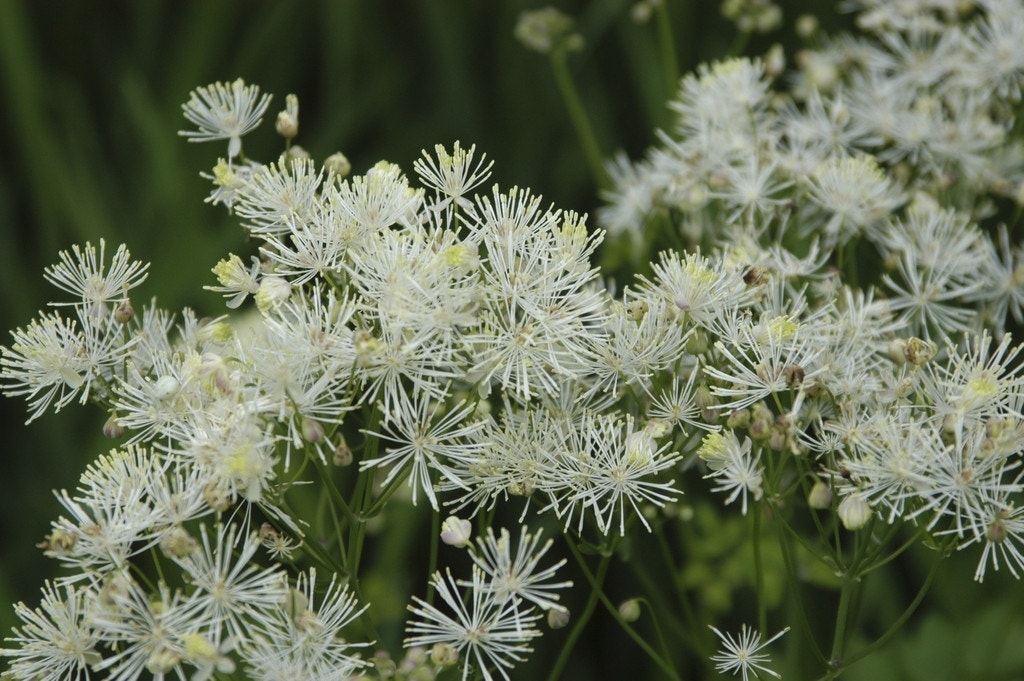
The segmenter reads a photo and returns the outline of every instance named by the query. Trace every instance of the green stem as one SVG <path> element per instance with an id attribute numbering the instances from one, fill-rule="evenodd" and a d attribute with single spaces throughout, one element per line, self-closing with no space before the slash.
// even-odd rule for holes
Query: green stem
<path id="1" fill-rule="evenodd" d="M 563 661 L 586 621 L 591 615 L 598 599 L 620 626 L 649 657 L 674 681 L 681 681 L 673 666 L 658 654 L 630 624 L 623 619 L 617 608 L 604 593 L 602 587 L 606 570 L 611 558 L 611 552 L 603 556 L 596 576 L 591 572 L 574 542 L 567 537 L 567 544 L 591 587 L 591 594 L 584 612 L 566 643 L 552 673 L 548 678 L 551 681 L 557 678 L 556 672 L 560 674 Z M 657 636 L 661 636 L 656 619 L 654 619 Z"/>
<path id="2" fill-rule="evenodd" d="M 663 71 L 666 82 L 666 98 L 672 98 L 675 94 L 680 79 L 678 61 L 674 40 L 670 16 L 668 10 L 668 2 L 658 2 L 656 6 L 656 16 L 658 39 L 663 66 Z"/>
<path id="3" fill-rule="evenodd" d="M 436 570 L 438 556 L 440 529 L 441 524 L 439 511 L 432 511 L 431 536 L 431 541 L 428 564 L 427 581 L 428 586 L 425 599 L 428 604 L 433 604 L 434 588 L 434 584 L 432 577 Z"/>
<path id="4" fill-rule="evenodd" d="M 758 602 L 758 626 L 760 631 L 767 631 L 767 608 L 764 588 L 765 580 L 761 541 L 761 521 L 762 511 L 760 502 L 755 502 L 753 510 L 753 531 L 752 544 L 755 575 L 755 586 Z"/>
<path id="5" fill-rule="evenodd" d="M 575 645 L 593 614 L 601 593 L 600 588 L 604 581 L 610 564 L 612 553 L 609 552 L 602 556 L 596 574 L 592 575 L 589 570 L 583 570 L 592 588 L 586 604 L 564 644 L 556 661 L 547 677 L 548 681 L 555 681 L 560 677 L 563 670 Z M 574 541 L 566 535 L 566 541 L 578 563 L 584 565 Z"/>
<path id="6" fill-rule="evenodd" d="M 814 630 L 811 625 L 800 594 L 798 576 L 795 559 L 792 553 L 793 549 L 791 536 L 787 534 L 785 525 L 779 524 L 778 537 L 786 569 L 788 582 L 795 602 L 795 610 L 799 613 L 805 632 L 812 634 Z M 822 664 L 829 664 L 815 637 L 810 635 L 814 651 Z"/>
<path id="7" fill-rule="evenodd" d="M 849 613 L 850 604 L 855 592 L 859 587 L 857 580 L 847 574 L 843 579 L 839 602 L 837 610 L 835 626 L 829 664 L 837 668 L 841 664 Z"/>
<path id="8" fill-rule="evenodd" d="M 556 49 L 551 52 L 551 61 L 557 85 L 586 158 L 595 185 L 600 189 L 610 187 L 610 180 L 605 169 L 601 152 L 588 116 L 573 82 L 568 69 L 565 49 Z"/>
<path id="9" fill-rule="evenodd" d="M 931 568 L 916 596 L 900 616 L 893 623 L 886 632 L 868 646 L 844 660 L 834 656 L 832 662 L 835 668 L 823 677 L 823 679 L 833 679 L 844 669 L 883 646 L 906 622 L 914 613 L 928 592 L 937 570 L 938 566 L 942 560 L 942 556 L 937 556 Z"/>

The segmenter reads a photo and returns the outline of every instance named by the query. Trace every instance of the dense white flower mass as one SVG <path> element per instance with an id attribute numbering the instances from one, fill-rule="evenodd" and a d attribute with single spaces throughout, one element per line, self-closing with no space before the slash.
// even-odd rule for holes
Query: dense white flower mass
<path id="1" fill-rule="evenodd" d="M 1024 315 L 1024 250 L 1007 206 L 1024 202 L 1024 150 L 1016 122 L 1024 80 L 1024 6 L 1014 0 L 969 3 L 859 1 L 859 34 L 824 38 L 796 56 L 797 70 L 783 77 L 778 59 L 737 58 L 706 64 L 681 79 L 669 109 L 674 121 L 642 159 L 613 158 L 597 224 L 522 187 L 486 186 L 492 163 L 472 145 L 435 145 L 405 170 L 384 160 L 359 173 L 337 154 L 320 163 L 293 150 L 268 165 L 241 157 L 241 138 L 260 122 L 270 98 L 241 80 L 198 88 L 184 106 L 191 141 L 228 140 L 227 158 L 213 168 L 210 202 L 226 204 L 256 244 L 251 261 L 229 254 L 211 270 L 230 315 L 216 318 L 132 306 L 132 293 L 149 272 L 125 247 L 72 246 L 43 275 L 63 296 L 0 346 L 0 391 L 27 401 L 31 420 L 75 402 L 95 402 L 106 414 L 104 432 L 122 443 L 87 467 L 77 488 L 56 494 L 61 511 L 40 547 L 68 571 L 43 589 L 40 608 L 15 607 L 20 623 L 4 650 L 11 679 L 210 679 L 242 668 L 252 679 L 302 681 L 388 673 L 383 641 L 369 598 L 394 599 L 400 586 L 375 583 L 364 557 L 407 555 L 373 543 L 417 527 L 411 513 L 431 513 L 437 521 L 425 593 L 414 590 L 405 627 L 408 664 L 428 674 L 457 665 L 462 678 L 506 679 L 531 652 L 545 614 L 553 628 L 569 621 L 565 560 L 532 522 L 555 526 L 593 589 L 586 616 L 607 598 L 600 585 L 612 556 L 641 561 L 653 533 L 684 604 L 690 573 L 671 556 L 679 542 L 693 555 L 696 514 L 753 522 L 754 564 L 763 582 L 765 538 L 780 535 L 787 571 L 795 544 L 849 587 L 909 547 L 891 544 L 904 522 L 941 551 L 976 551 L 976 580 L 997 569 L 1024 575 L 1024 386 L 1018 330 Z M 769 669 L 762 635 L 744 624 L 737 638 L 712 627 L 724 647 L 709 665 L 749 679 Z M 616 286 L 596 264 L 603 251 L 628 243 L 640 275 Z M 437 567 L 439 542 L 468 552 L 469 581 Z M 276 127 L 289 143 L 298 133 L 298 99 L 290 95 Z M 496 529 L 497 516 L 512 504 L 519 530 Z M 772 3 L 753 3 L 773 22 Z M 606 601 L 616 620 L 642 639 Z"/>

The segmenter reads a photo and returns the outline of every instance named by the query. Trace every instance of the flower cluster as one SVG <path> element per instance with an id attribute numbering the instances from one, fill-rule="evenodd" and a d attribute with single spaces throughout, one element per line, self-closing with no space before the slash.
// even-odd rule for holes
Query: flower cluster
<path id="1" fill-rule="evenodd" d="M 610 556 L 637 537 L 692 518 L 678 506 L 687 477 L 753 521 L 756 569 L 761 570 L 760 529 L 764 517 L 822 552 L 817 558 L 851 585 L 907 548 L 888 546 L 898 522 L 913 523 L 943 551 L 977 547 L 979 581 L 990 567 L 1024 572 L 1024 379 L 1011 329 L 1024 323 L 1024 250 L 1000 221 L 1010 202 L 1024 203 L 1024 145 L 1015 133 L 1024 77 L 1024 10 L 1016 0 L 979 0 L 971 13 L 945 12 L 929 3 L 858 2 L 861 36 L 824 37 L 797 57 L 797 72 L 783 79 L 777 57 L 707 63 L 683 79 L 671 104 L 675 124 L 641 160 L 614 159 L 597 230 L 574 211 L 555 209 L 526 188 L 486 186 L 492 165 L 473 147 L 436 145 L 413 164 L 413 175 L 384 160 L 358 175 L 340 153 L 317 163 L 298 145 L 299 103 L 291 94 L 276 121 L 287 151 L 269 164 L 243 157 L 240 138 L 258 125 L 271 100 L 240 80 L 197 89 L 184 107 L 190 141 L 228 140 L 227 154 L 212 168 L 210 200 L 237 216 L 258 252 L 224 257 L 212 270 L 231 315 L 210 319 L 148 306 L 137 313 L 129 295 L 148 272 L 122 245 L 109 260 L 104 242 L 63 252 L 44 276 L 67 296 L 0 347 L 0 390 L 28 400 L 31 420 L 75 401 L 96 403 L 109 415 L 103 431 L 124 443 L 89 466 L 75 491 L 57 494 L 63 510 L 42 547 L 69 572 L 44 588 L 41 607 L 16 606 L 21 623 L 5 650 L 12 679 L 207 678 L 241 668 L 255 679 L 342 679 L 361 674 L 423 679 L 462 662 L 462 677 L 507 678 L 548 625 L 566 623 L 558 561 L 540 565 L 552 544 L 524 524 L 528 518 L 557 524 L 597 593 Z M 384 652 L 363 656 L 381 638 L 359 584 L 369 523 L 388 524 L 385 509 L 404 502 L 457 513 L 432 540 L 469 549 L 469 581 L 430 565 L 426 596 L 413 595 L 401 668 Z M 760 634 L 744 625 L 737 640 L 713 629 L 726 647 L 710 661 L 721 672 L 771 675 Z M 617 293 L 593 263 L 606 236 L 632 243 L 647 272 Z M 564 16 L 545 10 L 519 24 L 534 49 L 563 51 L 574 42 Z M 751 30 L 769 30 L 779 18 L 774 3 L 732 3 L 725 13 Z M 521 507 L 519 540 L 488 523 L 509 502 Z M 596 576 L 580 556 L 581 545 L 605 558 Z M 651 658 L 668 671 L 671 663 L 648 647 Z M 651 253 L 663 241 L 688 247 Z M 850 550 L 847 533 L 869 535 Z M 487 532 L 471 542 L 473 521 Z"/>

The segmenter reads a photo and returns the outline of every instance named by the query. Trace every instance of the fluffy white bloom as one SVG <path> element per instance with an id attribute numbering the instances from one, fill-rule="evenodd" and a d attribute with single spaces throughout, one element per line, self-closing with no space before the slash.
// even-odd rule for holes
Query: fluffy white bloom
<path id="1" fill-rule="evenodd" d="M 53 405 L 56 412 L 78 397 L 83 403 L 88 399 L 92 376 L 90 358 L 83 352 L 85 341 L 74 320 L 65 318 L 56 313 L 42 315 L 23 329 L 19 328 L 12 332 L 14 339 L 11 347 L 3 346 L 0 350 L 0 379 L 3 383 L 3 393 L 7 396 L 26 396 L 31 412 L 28 423 L 37 418 Z"/>
<path id="2" fill-rule="evenodd" d="M 555 574 L 565 563 L 565 558 L 543 569 L 538 569 L 538 565 L 552 545 L 552 540 L 548 540 L 541 545 L 541 530 L 531 534 L 524 525 L 514 551 L 509 531 L 502 527 L 496 536 L 492 528 L 488 527 L 486 536 L 477 539 L 476 546 L 471 552 L 472 560 L 491 580 L 485 588 L 490 589 L 498 600 L 522 600 L 536 605 L 545 610 L 566 610 L 558 601 L 557 590 L 573 586 L 571 581 L 551 582 Z M 463 586 L 474 586 L 470 583 L 459 582 Z"/>
<path id="3" fill-rule="evenodd" d="M 146 278 L 149 264 L 132 259 L 125 244 L 120 244 L 108 264 L 106 260 L 105 240 L 100 239 L 98 250 L 88 241 L 83 248 L 73 244 L 71 252 L 61 250 L 59 263 L 44 269 L 44 277 L 51 283 L 76 298 L 73 302 L 56 304 L 71 304 L 84 306 L 90 315 L 102 314 L 111 301 L 126 299 L 128 291 L 140 285 Z"/>
<path id="4" fill-rule="evenodd" d="M 486 162 L 486 155 L 482 155 L 474 164 L 475 144 L 466 151 L 456 140 L 450 153 L 443 145 L 434 145 L 436 160 L 424 150 L 421 157 L 414 162 L 414 168 L 424 185 L 435 192 L 436 198 L 429 206 L 434 210 L 443 210 L 456 207 L 461 211 L 472 211 L 474 207 L 473 203 L 467 195 L 489 177 L 493 162 Z"/>
<path id="5" fill-rule="evenodd" d="M 484 427 L 484 423 L 471 418 L 476 405 L 461 403 L 446 410 L 445 405 L 424 395 L 409 395 L 400 391 L 393 409 L 385 414 L 382 432 L 363 431 L 386 442 L 394 442 L 395 446 L 389 447 L 382 456 L 360 462 L 360 468 L 389 467 L 388 474 L 381 483 L 385 485 L 399 474 L 408 474 L 408 484 L 412 489 L 412 500 L 415 505 L 419 491 L 424 493 L 435 510 L 439 508 L 433 479 L 439 475 L 455 486 L 466 487 L 466 483 L 458 477 L 459 461 L 474 460 L 485 445 L 475 440 L 474 435 Z"/>
<path id="6" fill-rule="evenodd" d="M 247 534 L 234 525 L 223 525 L 216 528 L 213 537 L 205 524 L 200 526 L 200 541 L 197 549 L 182 556 L 170 556 L 181 568 L 189 583 L 194 589 L 191 596 L 202 613 L 201 618 L 220 623 L 227 635 L 236 640 L 247 640 L 250 621 L 262 619 L 284 599 L 287 593 L 280 568 L 263 568 L 252 560 L 261 543 L 255 534 Z"/>
<path id="7" fill-rule="evenodd" d="M 91 677 L 89 669 L 102 659 L 99 651 L 100 637 L 88 620 L 90 600 L 97 596 L 88 586 L 66 584 L 59 588 L 47 581 L 42 590 L 43 597 L 40 605 L 32 610 L 22 602 L 15 605 L 15 613 L 21 623 L 5 641 L 16 646 L 0 650 L 0 654 L 10 659 L 8 671 L 14 679 L 31 679 L 39 681 L 86 681 Z"/>
<path id="8" fill-rule="evenodd" d="M 466 681 L 472 673 L 480 674 L 487 681 L 493 681 L 495 674 L 508 681 L 508 670 L 532 651 L 528 642 L 541 634 L 534 623 L 541 618 L 541 613 L 524 611 L 519 599 L 501 598 L 490 588 L 482 570 L 474 565 L 472 580 L 466 588 L 468 592 L 464 598 L 456 581 L 449 573 L 443 577 L 439 571 L 432 576 L 431 582 L 448 613 L 417 597 L 413 598 L 414 604 L 408 607 L 415 617 L 407 625 L 406 630 L 409 635 L 404 642 L 405 647 L 445 644 L 454 646 L 463 658 L 462 680 Z"/>
<path id="9" fill-rule="evenodd" d="M 762 651 L 788 631 L 787 627 L 762 643 L 760 633 L 743 623 L 738 637 L 723 633 L 713 626 L 708 626 L 719 638 L 723 645 L 723 649 L 711 657 L 717 671 L 723 674 L 731 670 L 734 676 L 738 674 L 746 681 L 750 678 L 760 678 L 757 672 L 763 672 L 780 679 L 781 675 L 765 665 L 771 661 Z"/>
<path id="10" fill-rule="evenodd" d="M 540 481 L 540 488 L 552 498 L 546 509 L 552 509 L 560 517 L 564 517 L 566 527 L 572 525 L 575 518 L 577 531 L 581 531 L 587 517 L 592 516 L 600 532 L 610 533 L 617 523 L 619 533 L 625 535 L 626 518 L 636 518 L 650 531 L 650 527 L 641 511 L 641 504 L 648 503 L 661 506 L 676 499 L 679 492 L 674 486 L 674 480 L 660 481 L 661 473 L 672 468 L 680 458 L 678 452 L 667 452 L 668 446 L 633 446 L 636 441 L 630 439 L 635 432 L 632 416 L 623 418 L 613 412 L 598 414 L 586 414 L 581 422 L 566 429 L 565 442 L 556 450 L 554 460 L 557 470 L 553 478 Z"/>
<path id="11" fill-rule="evenodd" d="M 189 131 L 181 131 L 178 133 L 193 142 L 229 139 L 228 157 L 233 159 L 241 152 L 241 137 L 258 126 L 271 100 L 271 95 L 260 95 L 258 86 L 245 84 L 244 80 L 238 79 L 231 83 L 217 82 L 190 92 L 190 100 L 181 106 L 186 118 L 200 129 Z"/>
<path id="12" fill-rule="evenodd" d="M 729 504 L 741 497 L 742 514 L 746 514 L 748 506 L 748 495 L 758 502 L 763 494 L 763 470 L 760 464 L 760 449 L 754 454 L 751 440 L 747 436 L 741 443 L 733 431 L 728 430 L 721 432 L 713 432 L 705 435 L 698 453 L 705 462 L 710 472 L 703 477 L 716 479 L 716 485 L 711 491 L 730 493 L 724 503 Z"/>
<path id="13" fill-rule="evenodd" d="M 348 679 L 369 663 L 360 656 L 360 649 L 370 644 L 350 641 L 346 636 L 347 629 L 365 610 L 367 606 L 360 607 L 354 595 L 334 575 L 325 589 L 317 587 L 317 572 L 312 568 L 307 572 L 301 573 L 294 588 L 288 589 L 258 620 L 242 652 L 248 672 L 256 681 L 326 681 L 336 679 Z"/>

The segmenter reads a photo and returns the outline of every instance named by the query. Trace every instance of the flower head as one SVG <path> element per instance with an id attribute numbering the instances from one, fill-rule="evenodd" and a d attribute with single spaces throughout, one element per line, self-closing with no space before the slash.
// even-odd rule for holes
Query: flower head
<path id="1" fill-rule="evenodd" d="M 244 79 L 238 79 L 231 83 L 218 82 L 191 91 L 189 101 L 182 105 L 184 116 L 198 127 L 199 131 L 179 131 L 179 134 L 194 142 L 229 139 L 228 156 L 234 159 L 241 151 L 241 137 L 259 125 L 271 99 L 269 94 L 260 95 L 258 86 L 245 84 Z"/>
<path id="2" fill-rule="evenodd" d="M 763 643 L 761 641 L 761 634 L 743 624 L 738 639 L 723 633 L 713 626 L 708 626 L 722 640 L 723 649 L 711 657 L 717 671 L 721 673 L 732 671 L 734 676 L 741 673 L 743 681 L 747 681 L 751 677 L 756 679 L 760 678 L 756 672 L 761 671 L 780 679 L 780 674 L 764 666 L 764 664 L 770 662 L 769 657 L 761 651 L 788 631 L 788 626 Z"/>

